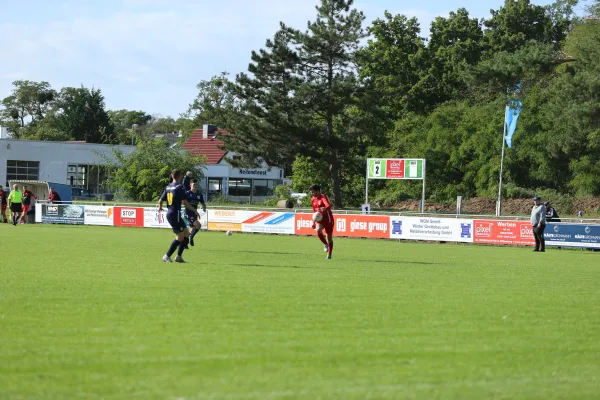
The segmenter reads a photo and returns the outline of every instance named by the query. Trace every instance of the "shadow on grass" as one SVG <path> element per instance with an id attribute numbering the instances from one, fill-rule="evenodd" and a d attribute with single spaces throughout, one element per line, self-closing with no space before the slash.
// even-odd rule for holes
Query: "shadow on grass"
<path id="1" fill-rule="evenodd" d="M 310 266 L 283 265 L 256 264 L 246 263 L 245 263 L 235 263 L 231 264 L 226 264 L 226 266 L 232 266 L 249 267 L 272 268 L 298 269 L 338 269 L 336 268 L 331 268 L 319 266 L 312 267 Z"/>
<path id="2" fill-rule="evenodd" d="M 272 251 L 263 251 L 241 250 L 235 250 L 223 249 L 223 251 L 227 251 L 229 253 L 241 253 L 262 254 L 283 255 L 307 255 L 304 253 L 294 252 Z"/>
<path id="3" fill-rule="evenodd" d="M 428 262 L 419 261 L 405 260 L 378 260 L 370 259 L 372 260 L 360 259 L 352 259 L 352 261 L 357 261 L 367 263 L 375 263 L 396 264 L 402 265 L 407 264 L 432 265 L 442 265 L 442 263 Z"/>

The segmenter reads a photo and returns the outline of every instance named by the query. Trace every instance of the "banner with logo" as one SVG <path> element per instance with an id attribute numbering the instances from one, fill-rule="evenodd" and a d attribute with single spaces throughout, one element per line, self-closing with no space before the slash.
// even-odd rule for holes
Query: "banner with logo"
<path id="1" fill-rule="evenodd" d="M 158 208 L 154 208 L 146 207 L 143 213 L 144 219 L 143 226 L 153 228 L 165 228 L 172 229 L 166 217 L 166 208 L 159 212 Z M 200 209 L 200 221 L 202 230 L 207 230 L 207 213 L 203 213 Z M 188 227 L 190 222 L 184 217 L 184 211 L 182 208 L 181 212 L 181 216 Z"/>
<path id="2" fill-rule="evenodd" d="M 334 215 L 334 235 L 344 237 L 384 238 L 389 238 L 390 224 L 389 216 L 353 215 Z M 315 231 L 312 228 L 313 223 L 312 214 L 295 214 L 295 234 L 300 235 L 314 235 Z"/>
<path id="3" fill-rule="evenodd" d="M 144 227 L 144 209 L 137 207 L 122 207 L 114 206 L 114 226 Z"/>
<path id="4" fill-rule="evenodd" d="M 80 225 L 84 224 L 84 206 L 78 205 L 54 204 L 41 204 L 41 223 L 67 224 L 76 225 Z"/>
<path id="5" fill-rule="evenodd" d="M 546 246 L 570 247 L 587 248 L 600 248 L 600 225 L 573 224 L 553 223 L 549 223 L 546 228 L 544 236 L 546 244 Z"/>
<path id="6" fill-rule="evenodd" d="M 535 244 L 532 227 L 529 221 L 490 220 L 489 220 L 473 220 L 474 230 L 473 242 L 478 243 L 502 245 L 516 245 L 529 246 Z"/>
<path id="7" fill-rule="evenodd" d="M 242 223 L 260 213 L 260 211 L 251 211 L 229 210 L 216 210 L 208 209 L 208 230 L 242 232 Z"/>
<path id="8" fill-rule="evenodd" d="M 473 242 L 473 220 L 445 218 L 417 217 L 398 217 L 390 216 L 390 238 L 395 239 L 434 241 L 467 242 Z"/>
<path id="9" fill-rule="evenodd" d="M 293 235 L 294 231 L 295 213 L 269 212 L 260 212 L 245 220 L 242 223 L 242 231 L 245 232 L 259 233 L 282 234 Z"/>
<path id="10" fill-rule="evenodd" d="M 84 208 L 84 224 L 89 225 L 93 225 L 114 226 L 114 212 L 113 207 L 103 206 L 89 206 L 87 204 Z"/>

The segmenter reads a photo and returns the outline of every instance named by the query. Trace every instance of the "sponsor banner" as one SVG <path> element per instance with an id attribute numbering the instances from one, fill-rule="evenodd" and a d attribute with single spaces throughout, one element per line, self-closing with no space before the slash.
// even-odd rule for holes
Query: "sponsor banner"
<path id="1" fill-rule="evenodd" d="M 114 225 L 117 226 L 144 227 L 144 209 L 137 207 L 120 207 L 114 206 Z"/>
<path id="2" fill-rule="evenodd" d="M 224 210 L 214 210 L 208 209 L 208 230 L 242 232 L 242 223 L 246 221 L 252 221 L 251 219 L 262 212 L 258 211 Z"/>
<path id="3" fill-rule="evenodd" d="M 113 226 L 114 222 L 114 212 L 113 207 L 103 206 L 89 206 L 85 205 L 84 208 L 84 224 L 89 225 L 96 225 Z"/>
<path id="4" fill-rule="evenodd" d="M 586 248 L 600 248 L 600 225 L 571 224 L 555 223 L 549 223 L 546 227 L 544 237 L 547 246 L 571 247 Z"/>
<path id="5" fill-rule="evenodd" d="M 242 232 L 279 234 L 284 234 L 293 235 L 294 231 L 295 213 L 269 212 L 261 212 L 242 222 Z"/>
<path id="6" fill-rule="evenodd" d="M 390 216 L 390 238 L 397 239 L 436 241 L 467 242 L 473 242 L 473 220 L 445 218 L 415 217 L 398 217 Z"/>
<path id="7" fill-rule="evenodd" d="M 160 213 L 157 208 L 152 208 L 146 207 L 143 213 L 144 219 L 143 226 L 153 228 L 166 228 L 171 229 L 170 225 L 166 218 L 166 209 L 163 209 Z M 203 213 L 200 209 L 200 221 L 202 230 L 207 230 L 207 213 Z M 184 209 L 181 210 L 181 215 L 187 226 L 189 226 L 189 222 L 184 216 Z"/>
<path id="8" fill-rule="evenodd" d="M 535 244 L 531 223 L 527 221 L 489 220 L 474 220 L 473 234 L 473 242 L 478 243 L 504 245 L 525 245 L 527 246 Z"/>
<path id="9" fill-rule="evenodd" d="M 335 214 L 334 217 L 335 224 L 334 229 L 334 236 L 351 237 L 380 238 L 390 238 L 390 220 L 389 216 L 353 215 L 341 215 Z M 295 214 L 295 234 L 300 235 L 314 235 L 315 231 L 312 228 L 313 221 L 312 214 Z"/>
<path id="10" fill-rule="evenodd" d="M 44 223 L 66 224 L 77 225 L 84 224 L 84 206 L 78 205 L 56 204 L 43 204 L 41 212 L 41 222 Z"/>

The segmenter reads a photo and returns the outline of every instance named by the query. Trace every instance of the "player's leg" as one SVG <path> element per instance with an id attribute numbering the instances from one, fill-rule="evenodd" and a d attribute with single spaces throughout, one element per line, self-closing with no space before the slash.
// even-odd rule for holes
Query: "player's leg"
<path id="1" fill-rule="evenodd" d="M 5 223 L 9 222 L 8 221 L 6 215 L 6 204 L 2 204 L 1 208 L 1 212 L 0 219 Z"/>
<path id="2" fill-rule="evenodd" d="M 327 246 L 327 242 L 325 236 L 323 232 L 324 228 L 324 225 L 321 223 L 317 223 L 316 226 L 317 235 L 318 237 L 325 246 Z"/>
<path id="3" fill-rule="evenodd" d="M 184 241 L 184 236 L 179 224 L 180 218 L 177 216 L 171 216 L 167 215 L 167 220 L 171 226 L 174 233 L 176 237 L 172 242 L 167 252 L 163 257 L 163 262 L 173 262 L 171 258 L 173 254 L 178 248 L 180 244 Z"/>
<path id="4" fill-rule="evenodd" d="M 200 232 L 201 227 L 201 223 L 196 219 L 195 219 L 192 225 L 192 227 L 189 240 L 190 240 L 190 245 L 193 246 L 194 246 L 194 237 L 199 230 Z"/>
<path id="5" fill-rule="evenodd" d="M 185 249 L 186 249 L 189 242 L 189 234 L 190 236 L 189 230 L 185 225 L 185 224 L 182 220 L 181 223 L 180 227 L 181 231 L 180 235 L 178 235 L 178 240 L 181 240 L 180 241 L 177 252 L 177 257 L 175 258 L 175 262 L 184 263 L 186 262 L 182 259 L 182 255 Z"/>
<path id="6" fill-rule="evenodd" d="M 333 223 L 331 223 L 326 226 L 325 227 L 325 231 L 327 235 L 328 248 L 327 255 L 327 259 L 331 259 L 334 244 L 333 241 Z"/>
<path id="7" fill-rule="evenodd" d="M 21 217 L 20 219 L 21 223 L 26 223 L 25 218 L 26 220 L 26 216 L 29 210 L 29 206 L 23 205 L 22 208 L 22 212 Z"/>

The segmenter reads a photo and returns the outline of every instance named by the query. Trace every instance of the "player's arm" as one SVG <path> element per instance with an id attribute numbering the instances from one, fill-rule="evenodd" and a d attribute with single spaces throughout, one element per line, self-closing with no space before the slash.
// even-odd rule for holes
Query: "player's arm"
<path id="1" fill-rule="evenodd" d="M 163 203 L 166 199 L 166 190 L 164 190 L 160 198 L 159 199 L 158 207 L 159 211 L 162 211 L 163 209 L 162 207 Z"/>
<path id="2" fill-rule="evenodd" d="M 206 212 L 206 206 L 204 198 L 202 193 L 200 193 L 200 203 L 202 206 L 203 213 L 204 212 Z"/>
<path id="3" fill-rule="evenodd" d="M 325 196 L 323 196 L 321 200 L 322 202 L 322 206 L 324 207 L 319 208 L 319 212 L 323 213 L 323 214 L 330 210 L 331 209 L 331 205 L 327 197 Z"/>
<path id="4" fill-rule="evenodd" d="M 197 209 L 192 206 L 185 198 L 183 201 L 182 199 L 182 203 L 186 209 L 191 211 L 195 214 L 199 216 Z"/>

